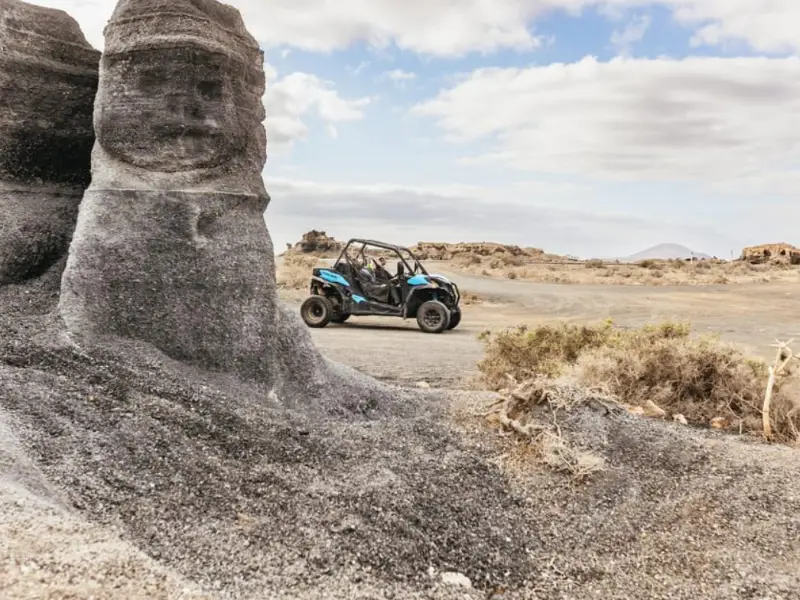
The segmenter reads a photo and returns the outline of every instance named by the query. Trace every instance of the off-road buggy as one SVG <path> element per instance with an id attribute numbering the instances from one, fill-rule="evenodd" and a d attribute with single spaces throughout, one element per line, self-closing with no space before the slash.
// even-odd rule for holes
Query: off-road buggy
<path id="1" fill-rule="evenodd" d="M 353 316 L 385 316 L 405 319 L 414 318 L 423 332 L 438 333 L 456 328 L 461 321 L 460 292 L 455 283 L 440 275 L 429 274 L 421 263 L 408 248 L 371 240 L 351 239 L 330 268 L 315 268 L 311 278 L 310 295 L 301 306 L 301 316 L 308 327 L 322 328 L 331 323 L 343 323 Z M 386 260 L 396 262 L 396 272 L 393 276 L 385 267 Z"/>

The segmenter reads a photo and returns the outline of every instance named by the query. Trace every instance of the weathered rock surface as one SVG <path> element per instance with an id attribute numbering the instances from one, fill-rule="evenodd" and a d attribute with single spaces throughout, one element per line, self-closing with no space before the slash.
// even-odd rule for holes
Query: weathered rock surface
<path id="1" fill-rule="evenodd" d="M 66 252 L 74 229 L 81 197 L 90 180 L 90 154 L 93 142 L 92 111 L 98 80 L 99 53 L 88 44 L 77 22 L 63 11 L 36 6 L 17 0 L 0 0 L 0 284 L 18 282 L 38 275 L 56 263 Z"/>
<path id="2" fill-rule="evenodd" d="M 229 373 L 264 386 L 272 400 L 283 406 L 312 405 L 335 412 L 370 412 L 383 390 L 376 382 L 328 361 L 316 350 L 305 326 L 277 301 L 273 247 L 263 216 L 270 199 L 260 175 L 266 160 L 263 53 L 246 29 L 238 11 L 215 0 L 120 0 L 107 27 L 95 111 L 96 141 L 92 154 L 92 182 L 84 197 L 63 278 L 59 312 L 74 340 L 97 345 L 123 340 L 149 343 L 173 359 L 208 370 Z"/>
<path id="3" fill-rule="evenodd" d="M 173 358 L 215 370 L 230 371 L 261 380 L 273 380 L 268 357 L 277 326 L 273 249 L 262 215 L 270 200 L 260 175 L 266 159 L 265 114 L 261 99 L 264 89 L 263 54 L 246 29 L 237 10 L 212 0 L 171 1 L 121 0 L 108 24 L 95 112 L 97 139 L 92 155 L 93 180 L 85 194 L 63 282 L 61 313 L 70 331 L 93 338 L 109 335 L 149 342 Z"/>

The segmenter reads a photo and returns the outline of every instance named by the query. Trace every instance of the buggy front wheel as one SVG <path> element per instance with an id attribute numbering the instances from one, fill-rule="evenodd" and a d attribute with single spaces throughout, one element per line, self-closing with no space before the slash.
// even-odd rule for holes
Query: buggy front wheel
<path id="1" fill-rule="evenodd" d="M 330 318 L 331 322 L 339 324 L 346 322 L 350 317 L 350 313 L 338 312 Z"/>
<path id="2" fill-rule="evenodd" d="M 449 324 L 451 315 L 449 310 L 443 303 L 433 300 L 424 303 L 418 308 L 416 319 L 421 330 L 427 333 L 441 333 L 447 329 Z"/>
<path id="3" fill-rule="evenodd" d="M 313 295 L 306 299 L 300 307 L 301 317 L 308 327 L 315 328 L 323 328 L 329 324 L 333 315 L 334 310 L 330 302 L 325 296 Z"/>
<path id="4" fill-rule="evenodd" d="M 460 324 L 462 315 L 460 308 L 457 308 L 451 311 L 449 324 L 447 328 L 448 330 L 452 330 L 456 328 Z"/>

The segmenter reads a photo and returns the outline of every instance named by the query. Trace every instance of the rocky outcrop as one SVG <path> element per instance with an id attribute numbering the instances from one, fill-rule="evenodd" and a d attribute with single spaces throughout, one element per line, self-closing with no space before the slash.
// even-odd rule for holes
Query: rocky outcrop
<path id="1" fill-rule="evenodd" d="M 486 242 L 462 243 L 446 243 L 420 242 L 410 249 L 422 260 L 438 260 L 449 261 L 464 257 L 497 258 L 505 256 L 533 260 L 542 259 L 546 256 L 543 250 L 535 248 L 525 248 L 517 246 Z"/>
<path id="2" fill-rule="evenodd" d="M 776 244 L 768 244 L 744 248 L 740 260 L 755 264 L 772 262 L 779 263 L 800 264 L 800 250 L 794 246 L 786 243 L 778 243 Z"/>
<path id="3" fill-rule="evenodd" d="M 271 380 L 269 356 L 277 324 L 273 247 L 262 217 L 270 199 L 260 175 L 266 159 L 263 54 L 235 9 L 214 0 L 123 0 L 119 2 L 106 29 L 95 112 L 97 140 L 92 154 L 93 180 L 85 194 L 62 283 L 60 312 L 69 330 L 84 338 L 99 339 L 111 336 L 148 342 L 173 358 L 213 370 L 235 372 L 248 378 Z"/>
<path id="4" fill-rule="evenodd" d="M 286 250 L 290 254 L 311 254 L 321 256 L 327 256 L 338 255 L 344 247 L 343 243 L 330 236 L 324 231 L 311 230 L 303 235 L 301 241 L 290 247 Z"/>
<path id="5" fill-rule="evenodd" d="M 81 197 L 90 180 L 90 154 L 94 139 L 92 124 L 93 103 L 98 83 L 98 62 L 101 54 L 88 44 L 77 22 L 63 11 L 36 6 L 17 0 L 0 0 L 0 283 L 15 283 L 39 275 L 59 260 L 66 252 L 74 229 Z"/>
<path id="6" fill-rule="evenodd" d="M 214 0 L 120 0 L 107 27 L 95 110 L 96 140 L 92 155 L 93 178 L 83 200 L 62 283 L 59 311 L 72 340 L 88 347 L 114 347 L 142 342 L 173 359 L 209 371 L 225 373 L 269 389 L 269 399 L 284 406 L 303 404 L 348 413 L 374 408 L 380 385 L 326 360 L 314 346 L 306 328 L 277 299 L 273 246 L 263 217 L 270 200 L 261 176 L 266 159 L 263 52 L 245 27 L 238 10 Z"/>

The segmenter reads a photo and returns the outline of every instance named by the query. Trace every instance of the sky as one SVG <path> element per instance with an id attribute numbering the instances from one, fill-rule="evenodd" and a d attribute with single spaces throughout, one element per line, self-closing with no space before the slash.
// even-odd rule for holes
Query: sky
<path id="1" fill-rule="evenodd" d="M 584 258 L 626 256 L 658 243 L 677 243 L 724 258 L 736 257 L 745 245 L 786 241 L 800 246 L 800 2 L 794 0 L 338 0 L 230 0 L 265 51 L 268 158 L 263 177 L 272 200 L 265 217 L 278 252 L 310 229 L 324 230 L 338 239 L 369 237 L 406 245 L 422 241 L 494 241 L 535 247 Z M 114 0 L 37 0 L 33 3 L 64 9 L 79 21 L 88 40 L 99 50 L 103 47 L 102 30 L 114 7 Z"/>

